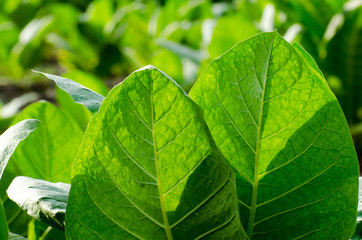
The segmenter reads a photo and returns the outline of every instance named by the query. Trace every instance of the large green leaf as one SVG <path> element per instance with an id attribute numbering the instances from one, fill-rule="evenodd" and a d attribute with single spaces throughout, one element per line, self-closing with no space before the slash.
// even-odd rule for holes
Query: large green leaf
<path id="1" fill-rule="evenodd" d="M 3 205 L 1 199 L 0 200 L 0 240 L 6 240 L 8 239 L 9 231 L 8 233 L 7 221 Z"/>
<path id="2" fill-rule="evenodd" d="M 46 180 L 55 182 L 59 181 L 64 182 L 70 182 L 71 171 L 71 167 L 79 146 L 82 140 L 83 132 L 73 120 L 51 103 L 43 101 L 32 104 L 22 111 L 14 121 L 17 122 L 29 118 L 35 118 L 41 121 L 36 131 L 21 143 L 13 155 L 13 160 L 9 165 L 9 171 L 17 174 Z"/>
<path id="3" fill-rule="evenodd" d="M 356 216 L 358 181 L 358 164 L 347 124 L 339 105 L 322 76 L 302 54 L 287 42 L 276 32 L 260 34 L 237 45 L 224 55 L 212 62 L 200 77 L 190 93 L 191 98 L 204 110 L 205 118 L 216 144 L 237 173 L 237 184 L 239 199 L 240 217 L 249 239 L 348 239 L 353 232 Z"/>
<path id="4" fill-rule="evenodd" d="M 28 119 L 30 120 L 25 120 L 11 127 L 0 136 L 0 180 L 7 164 L 11 156 L 14 152 L 19 143 L 28 137 L 31 132 L 33 132 L 38 125 L 40 121 L 33 119 Z"/>
<path id="5" fill-rule="evenodd" d="M 9 198 L 19 205 L 19 206 L 31 216 L 38 220 L 43 221 L 52 226 L 64 231 L 65 221 L 65 213 L 67 201 L 69 193 L 70 185 L 62 182 L 54 183 L 39 179 L 35 179 L 23 176 L 19 176 L 13 180 L 7 191 Z"/>
<path id="6" fill-rule="evenodd" d="M 317 64 L 313 58 L 298 42 L 295 42 L 291 44 L 304 58 L 310 65 L 315 70 L 323 77 L 323 75 Z"/>
<path id="7" fill-rule="evenodd" d="M 199 109 L 178 85 L 153 66 L 149 66 L 134 73 L 121 84 L 113 89 L 104 101 L 99 111 L 90 121 L 78 154 L 73 166 L 72 186 L 68 201 L 66 219 L 66 237 L 73 239 L 201 239 L 243 239 L 237 206 L 237 199 L 233 173 L 214 146 Z"/>

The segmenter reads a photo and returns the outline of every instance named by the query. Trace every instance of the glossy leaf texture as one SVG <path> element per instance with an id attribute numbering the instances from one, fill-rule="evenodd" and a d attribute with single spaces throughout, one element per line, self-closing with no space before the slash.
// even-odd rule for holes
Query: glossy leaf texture
<path id="1" fill-rule="evenodd" d="M 75 122 L 67 115 L 52 104 L 48 102 L 42 101 L 33 104 L 24 109 L 17 117 L 14 121 L 17 122 L 29 118 L 35 118 L 41 121 L 37 130 L 24 141 L 19 146 L 13 155 L 13 160 L 9 166 L 9 171 L 16 174 L 55 182 L 70 182 L 72 164 L 83 137 L 83 132 Z"/>
<path id="2" fill-rule="evenodd" d="M 39 179 L 35 179 L 23 176 L 15 178 L 9 187 L 7 191 L 9 198 L 19 205 L 19 206 L 31 216 L 37 220 L 46 222 L 49 225 L 64 231 L 66 206 L 70 188 L 70 184 L 62 183 L 63 182 L 54 183 Z"/>
<path id="3" fill-rule="evenodd" d="M 28 137 L 30 133 L 34 131 L 38 125 L 40 121 L 33 119 L 28 119 L 30 120 L 25 120 L 11 127 L 3 133 L 0 137 L 0 180 L 7 164 L 11 156 L 14 152 L 19 143 Z"/>
<path id="4" fill-rule="evenodd" d="M 210 64 L 197 81 L 190 93 L 190 97 L 204 110 L 205 118 L 217 146 L 236 171 L 240 213 L 241 220 L 249 239 L 348 239 L 354 231 L 356 216 L 358 181 L 358 164 L 353 144 L 345 118 L 336 99 L 328 87 L 325 80 L 304 54 L 288 43 L 276 32 L 261 34 L 240 43 Z"/>
<path id="5" fill-rule="evenodd" d="M 7 240 L 9 235 L 7 224 L 7 221 L 4 208 L 2 202 L 0 198 L 0 240 Z"/>
<path id="6" fill-rule="evenodd" d="M 34 71 L 36 73 L 43 75 L 49 79 L 54 81 L 60 88 L 68 93 L 74 100 L 76 102 L 83 105 L 92 113 L 93 113 L 97 112 L 104 98 L 105 97 L 84 86 L 70 79 L 65 78 L 58 76 L 50 74 Z"/>
<path id="7" fill-rule="evenodd" d="M 208 131 L 200 110 L 177 84 L 156 68 L 149 66 L 132 73 L 124 82 L 112 89 L 99 110 L 91 119 L 82 144 L 73 166 L 72 185 L 68 201 L 66 219 L 66 236 L 70 239 L 228 239 L 243 239 L 239 218 L 234 174 L 219 152 L 217 151 Z"/>
<path id="8" fill-rule="evenodd" d="M 362 10 L 362 6 L 361 6 L 350 11 L 345 12 L 344 19 L 344 23 L 340 29 L 338 29 L 334 37 L 328 42 L 327 49 L 327 56 L 325 60 L 326 68 L 328 72 L 336 76 L 340 79 L 342 87 L 337 96 L 340 102 L 349 123 L 355 124 L 361 121 L 362 117 L 360 112 L 362 107 L 362 96 L 360 92 L 362 88 Z"/>

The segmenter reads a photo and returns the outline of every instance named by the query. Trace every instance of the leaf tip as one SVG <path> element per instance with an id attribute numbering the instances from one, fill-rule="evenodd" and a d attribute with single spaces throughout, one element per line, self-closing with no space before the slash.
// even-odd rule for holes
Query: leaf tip
<path id="1" fill-rule="evenodd" d="M 38 71 L 34 69 L 31 69 L 32 72 L 36 74 L 38 74 L 42 76 L 47 77 L 45 73 Z"/>
<path id="2" fill-rule="evenodd" d="M 147 65 L 137 70 L 136 71 L 136 72 L 146 70 L 150 70 L 157 69 L 155 66 L 151 65 Z"/>

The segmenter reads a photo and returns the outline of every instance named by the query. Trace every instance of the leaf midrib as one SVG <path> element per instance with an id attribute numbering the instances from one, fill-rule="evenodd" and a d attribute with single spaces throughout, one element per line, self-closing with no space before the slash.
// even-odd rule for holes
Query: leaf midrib
<path id="1" fill-rule="evenodd" d="M 275 36 L 273 35 L 268 55 L 266 71 L 264 78 L 264 85 L 262 90 L 263 92 L 262 93 L 261 106 L 259 114 L 259 120 L 257 130 L 257 140 L 255 154 L 254 178 L 252 194 L 252 198 L 251 202 L 249 219 L 247 229 L 247 235 L 248 239 L 251 239 L 252 237 L 256 212 L 257 204 L 258 180 L 259 181 L 258 173 L 259 169 L 260 152 L 261 138 L 261 130 L 264 102 L 265 95 L 265 91 L 267 79 L 269 68 L 270 59 L 272 51 Z"/>
<path id="2" fill-rule="evenodd" d="M 151 116 L 152 132 L 153 144 L 155 161 L 156 175 L 158 191 L 159 191 L 160 203 L 163 218 L 164 222 L 164 227 L 168 240 L 173 240 L 173 238 L 170 225 L 168 219 L 167 213 L 165 207 L 164 197 L 163 192 L 160 176 L 160 173 L 158 159 L 159 152 L 157 149 L 155 135 L 155 128 L 154 130 L 155 125 L 153 100 L 153 82 L 151 74 L 151 71 L 149 71 L 150 79 L 150 94 Z"/>

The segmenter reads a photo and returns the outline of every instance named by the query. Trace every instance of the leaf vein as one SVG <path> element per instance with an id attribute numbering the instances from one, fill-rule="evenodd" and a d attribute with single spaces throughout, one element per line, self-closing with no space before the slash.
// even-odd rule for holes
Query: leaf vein
<path id="1" fill-rule="evenodd" d="M 128 152 L 120 142 L 114 132 L 110 125 L 108 117 L 108 116 L 106 113 L 107 120 L 106 122 L 109 129 L 113 137 L 116 141 L 118 144 L 126 154 L 131 161 L 142 170 L 153 179 L 156 181 L 156 178 L 145 169 L 136 161 L 135 160 Z"/>
<path id="2" fill-rule="evenodd" d="M 204 200 L 188 213 L 186 214 L 171 226 L 172 229 L 174 227 L 181 222 L 198 209 L 203 205 L 212 197 L 218 192 L 227 184 L 230 179 L 231 178 L 226 178 L 226 181 L 222 184 L 212 193 Z"/>
<path id="3" fill-rule="evenodd" d="M 109 219 L 118 226 L 127 232 L 135 237 L 139 238 L 137 239 L 143 239 L 137 235 L 138 234 L 133 233 L 118 223 L 105 212 L 104 211 L 97 203 L 93 198 L 88 189 L 88 188 L 84 175 L 83 178 L 87 192 L 90 198 L 93 202 L 96 207 Z M 121 192 L 123 193 L 122 190 Z M 113 182 L 113 179 L 112 180 Z M 117 184 L 116 185 L 117 187 Z"/>

